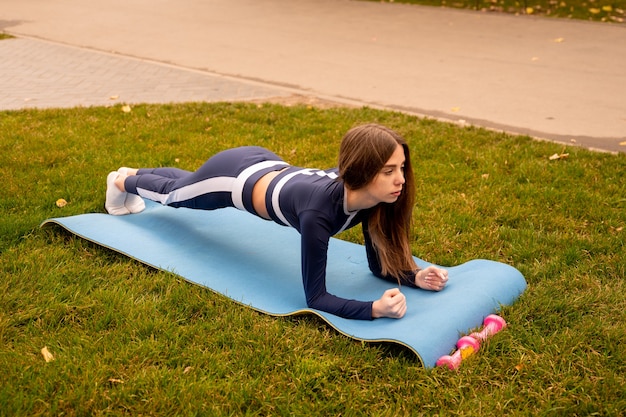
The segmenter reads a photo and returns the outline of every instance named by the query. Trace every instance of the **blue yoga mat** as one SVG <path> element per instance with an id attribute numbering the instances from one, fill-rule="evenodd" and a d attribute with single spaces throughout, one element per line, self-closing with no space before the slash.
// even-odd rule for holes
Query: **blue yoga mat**
<path id="1" fill-rule="evenodd" d="M 439 357 L 452 352 L 460 335 L 481 326 L 483 318 L 497 310 L 502 305 L 509 305 L 525 290 L 526 282 L 521 273 L 509 265 L 487 260 L 474 260 L 449 268 L 449 283 L 442 292 L 431 292 L 405 287 L 401 289 L 407 298 L 408 310 L 404 318 L 367 321 L 345 319 L 307 307 L 300 274 L 300 237 L 296 230 L 267 221 L 235 209 L 207 211 L 167 207 L 148 201 L 142 213 L 123 216 L 94 213 L 46 220 L 42 225 L 57 224 L 78 236 L 152 266 L 178 275 L 190 282 L 204 286 L 235 301 L 267 314 L 279 316 L 309 313 L 317 314 L 340 333 L 361 341 L 398 343 L 412 350 L 426 367 L 433 367 Z M 377 299 L 394 284 L 377 278 L 369 271 L 364 246 L 332 238 L 329 247 L 327 273 L 327 290 L 337 296 L 367 301 Z M 417 265 L 424 267 L 430 264 L 416 257 Z"/>

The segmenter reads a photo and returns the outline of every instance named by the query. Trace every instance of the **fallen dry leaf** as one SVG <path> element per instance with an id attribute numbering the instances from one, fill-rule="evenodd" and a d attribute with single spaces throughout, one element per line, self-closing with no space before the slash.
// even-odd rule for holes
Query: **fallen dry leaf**
<path id="1" fill-rule="evenodd" d="M 622 141 L 624 142 L 620 142 L 619 145 L 622 146 L 626 146 L 626 141 Z"/>
<path id="2" fill-rule="evenodd" d="M 460 107 L 452 107 L 451 110 L 453 112 L 458 112 L 460 111 Z"/>
<path id="3" fill-rule="evenodd" d="M 189 372 L 194 368 L 190 366 L 188 366 L 183 370 L 183 374 L 187 374 Z"/>
<path id="4" fill-rule="evenodd" d="M 115 378 L 110 378 L 109 377 L 108 382 L 115 383 L 123 384 L 124 382 L 123 380 Z"/>
<path id="5" fill-rule="evenodd" d="M 117 95 L 113 95 L 108 98 L 111 100 L 116 100 L 120 97 Z"/>
<path id="6" fill-rule="evenodd" d="M 122 107 L 122 111 L 126 113 L 130 113 L 131 111 L 131 107 L 129 105 L 125 105 Z"/>
<path id="7" fill-rule="evenodd" d="M 481 177 L 484 179 L 488 179 L 489 178 L 489 174 L 487 173 L 483 173 Z"/>
<path id="8" fill-rule="evenodd" d="M 564 38 L 560 37 L 555 39 L 554 40 L 555 43 L 560 43 L 564 42 Z"/>
<path id="9" fill-rule="evenodd" d="M 570 156 L 569 155 L 568 153 L 562 153 L 560 154 L 556 153 L 549 157 L 549 160 L 553 160 L 566 159 Z"/>
<path id="10" fill-rule="evenodd" d="M 534 8 L 532 7 L 527 7 L 526 9 L 526 13 L 529 14 L 529 15 L 534 13 Z"/>
<path id="11" fill-rule="evenodd" d="M 60 208 L 65 207 L 67 205 L 67 201 L 65 199 L 61 198 L 57 200 L 56 201 L 56 206 Z"/>
<path id="12" fill-rule="evenodd" d="M 46 346 L 44 346 L 41 350 L 41 354 L 43 355 L 44 359 L 47 363 L 52 361 L 55 359 L 51 352 L 50 352 Z"/>

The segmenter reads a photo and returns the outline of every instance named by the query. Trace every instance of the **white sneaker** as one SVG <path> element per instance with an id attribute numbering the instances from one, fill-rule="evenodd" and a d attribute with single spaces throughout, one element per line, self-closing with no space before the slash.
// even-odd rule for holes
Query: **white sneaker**
<path id="1" fill-rule="evenodd" d="M 107 186 L 106 193 L 105 208 L 109 214 L 114 215 L 123 215 L 131 213 L 124 205 L 127 193 L 122 191 L 115 185 L 115 181 L 119 175 L 119 173 L 115 171 L 112 172 L 107 175 Z"/>
<path id="2" fill-rule="evenodd" d="M 126 199 L 125 197 L 124 205 L 129 212 L 134 214 L 142 212 L 145 208 L 145 203 L 142 198 L 138 195 L 130 193 L 126 193 Z M 123 167 L 118 169 L 118 173 L 125 175 L 128 175 L 128 167 Z"/>

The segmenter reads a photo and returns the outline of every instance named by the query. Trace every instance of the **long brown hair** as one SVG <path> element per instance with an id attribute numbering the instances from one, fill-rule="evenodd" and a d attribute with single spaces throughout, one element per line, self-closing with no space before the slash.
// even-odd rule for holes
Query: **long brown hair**
<path id="1" fill-rule="evenodd" d="M 338 166 L 340 177 L 348 189 L 356 190 L 364 187 L 374 180 L 396 149 L 398 144 L 402 146 L 405 158 L 404 171 L 405 181 L 402 192 L 394 204 L 381 203 L 371 209 L 368 224 L 369 233 L 379 258 L 382 274 L 394 276 L 398 281 L 404 272 L 417 269 L 410 247 L 410 236 L 412 220 L 412 211 L 415 201 L 415 185 L 408 144 L 398 133 L 384 126 L 376 124 L 365 124 L 350 129 L 345 135 L 340 146 Z"/>

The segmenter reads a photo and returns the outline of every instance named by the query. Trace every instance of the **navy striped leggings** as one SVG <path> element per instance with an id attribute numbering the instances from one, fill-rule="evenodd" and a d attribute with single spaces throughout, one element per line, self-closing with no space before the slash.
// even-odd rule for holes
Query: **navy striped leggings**
<path id="1" fill-rule="evenodd" d="M 194 172 L 187 171 L 176 168 L 163 168 L 139 169 L 137 175 L 127 177 L 124 184 L 126 191 L 168 206 L 210 210 L 228 207 L 235 207 L 256 214 L 252 201 L 252 190 L 255 183 L 264 175 L 270 172 L 285 168 L 288 164 L 272 152 L 260 147 L 249 146 L 226 150 L 214 155 Z"/>

